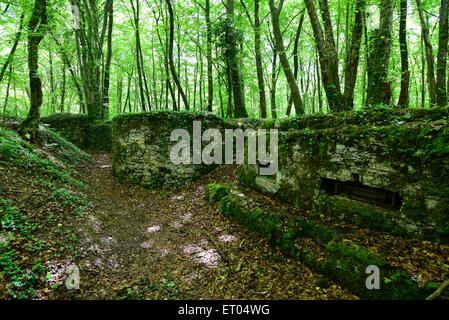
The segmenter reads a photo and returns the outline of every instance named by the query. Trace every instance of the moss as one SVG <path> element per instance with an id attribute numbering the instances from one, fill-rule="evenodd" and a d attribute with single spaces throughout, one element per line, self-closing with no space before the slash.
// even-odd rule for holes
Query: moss
<path id="1" fill-rule="evenodd" d="M 168 130 L 168 136 L 169 136 L 171 129 L 185 129 L 191 132 L 192 128 L 192 121 L 201 121 L 203 127 L 211 127 L 224 128 L 224 122 L 218 117 L 211 113 L 182 110 L 184 111 L 177 111 L 161 110 L 159 111 L 137 113 L 130 113 L 117 116 L 113 119 L 113 127 L 117 135 L 131 130 L 142 126 L 147 126 L 160 127 L 163 123 Z"/>
<path id="2" fill-rule="evenodd" d="M 210 202 L 215 203 L 220 197 L 220 212 L 224 215 L 237 221 L 249 229 L 265 237 L 273 244 L 279 246 L 284 253 L 296 257 L 315 270 L 320 270 L 326 277 L 339 283 L 364 299 L 422 299 L 428 296 L 432 291 L 431 287 L 422 289 L 404 272 L 400 269 L 391 267 L 382 256 L 346 240 L 342 240 L 338 233 L 328 227 L 320 225 L 312 221 L 308 221 L 296 216 L 290 215 L 280 212 L 267 211 L 258 206 L 249 198 L 236 193 L 232 193 L 227 186 L 209 184 L 206 193 Z M 380 290 L 367 290 L 365 283 L 367 276 L 366 267 L 370 265 L 377 265 L 380 269 L 380 278 L 382 282 Z M 298 245 L 299 237 L 309 237 L 322 244 L 328 254 L 324 261 L 315 251 L 308 247 Z"/>
<path id="3" fill-rule="evenodd" d="M 285 130 L 310 128 L 317 130 L 342 127 L 357 125 L 371 125 L 380 126 L 391 125 L 397 123 L 404 123 L 421 121 L 425 122 L 441 120 L 449 120 L 449 107 L 442 108 L 420 109 L 410 109 L 394 108 L 387 106 L 381 105 L 354 111 L 348 111 L 323 114 L 318 114 L 299 116 L 293 118 L 280 120 L 279 130 Z M 260 127 L 268 129 L 275 128 L 275 120 L 268 120 Z"/>
<path id="4" fill-rule="evenodd" d="M 215 184 L 208 184 L 206 187 L 206 198 L 209 202 L 213 204 L 219 201 L 230 193 L 229 185 Z"/>
<path id="5" fill-rule="evenodd" d="M 82 114 L 77 114 L 61 113 L 42 118 L 41 122 L 50 126 L 54 130 L 61 134 L 63 137 L 81 148 L 86 148 L 96 150 L 104 150 L 106 151 L 111 150 L 111 134 L 112 126 L 111 121 L 102 121 L 94 119 Z"/>

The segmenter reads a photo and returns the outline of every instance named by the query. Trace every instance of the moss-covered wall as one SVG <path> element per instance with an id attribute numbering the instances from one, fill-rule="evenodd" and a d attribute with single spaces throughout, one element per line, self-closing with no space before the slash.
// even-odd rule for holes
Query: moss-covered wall
<path id="1" fill-rule="evenodd" d="M 205 197 L 211 204 L 220 203 L 220 212 L 225 216 L 233 219 L 253 231 L 265 237 L 273 244 L 277 245 L 285 253 L 301 260 L 313 269 L 322 272 L 326 277 L 339 283 L 363 299 L 424 299 L 434 291 L 438 284 L 431 282 L 427 283 L 425 287 L 420 288 L 417 283 L 411 280 L 411 275 L 401 268 L 390 265 L 383 257 L 367 248 L 347 239 L 337 231 L 315 221 L 280 211 L 268 210 L 252 199 L 246 196 L 238 190 L 232 190 L 230 185 L 210 184 L 206 186 Z M 370 264 L 379 267 L 380 275 L 379 290 L 370 290 L 366 288 L 367 268 Z M 309 238 L 318 245 L 320 249 L 310 245 L 310 241 L 301 241 L 302 238 Z"/>
<path id="2" fill-rule="evenodd" d="M 73 114 L 66 114 L 55 114 L 41 119 L 42 123 L 50 126 L 50 128 L 58 132 L 65 138 L 79 147 L 96 150 L 111 150 L 111 130 L 112 126 L 111 121 L 103 121 L 91 119 L 87 115 Z"/>
<path id="3" fill-rule="evenodd" d="M 449 133 L 448 110 L 436 108 L 428 110 L 414 109 L 407 110 L 375 109 L 359 112 L 351 112 L 328 115 L 309 116 L 292 120 L 292 129 L 279 132 L 279 170 L 276 176 L 262 177 L 257 175 L 258 169 L 257 165 L 243 165 L 239 172 L 239 179 L 248 185 L 260 191 L 277 196 L 305 210 L 313 209 L 321 213 L 350 221 L 362 226 L 389 232 L 404 236 L 415 237 L 437 241 L 449 242 Z M 355 174 L 363 185 L 398 192 L 403 201 L 399 210 L 388 209 L 366 202 L 339 195 L 329 195 L 323 190 L 321 178 L 326 178 L 341 181 L 353 181 Z M 303 128 L 305 123 L 314 125 Z M 353 119 L 365 119 L 358 122 Z"/>
<path id="4" fill-rule="evenodd" d="M 186 129 L 190 134 L 191 141 L 193 137 L 192 130 L 194 121 L 201 121 L 201 128 L 202 132 L 209 128 L 215 128 L 221 130 L 237 126 L 235 124 L 227 123 L 212 114 L 183 111 L 176 112 L 170 111 L 158 111 L 152 112 L 116 116 L 113 120 L 112 146 L 113 156 L 113 173 L 119 178 L 124 181 L 148 187 L 177 187 L 182 186 L 214 168 L 214 165 L 196 164 L 184 164 L 174 165 L 170 159 L 170 149 L 176 142 L 170 142 L 171 132 L 175 129 Z"/>

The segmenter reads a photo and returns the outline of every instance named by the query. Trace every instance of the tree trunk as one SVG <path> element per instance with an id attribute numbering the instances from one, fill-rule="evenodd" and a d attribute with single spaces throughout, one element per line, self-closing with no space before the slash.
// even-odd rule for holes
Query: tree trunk
<path id="1" fill-rule="evenodd" d="M 39 126 L 40 116 L 40 111 L 42 103 L 42 83 L 38 71 L 38 53 L 39 45 L 44 36 L 47 25 L 47 21 L 46 0 L 35 0 L 33 11 L 28 26 L 29 33 L 28 38 L 28 64 L 30 84 L 30 109 L 27 117 L 21 124 L 19 131 L 22 136 L 27 140 L 34 141 Z"/>
<path id="2" fill-rule="evenodd" d="M 145 95 L 144 88 L 142 71 L 143 67 L 141 64 L 141 60 L 140 55 L 141 54 L 140 47 L 140 33 L 139 29 L 140 11 L 139 0 L 136 0 L 136 5 L 134 5 L 134 0 L 130 0 L 131 5 L 133 13 L 135 33 L 136 49 L 135 48 L 136 54 L 136 63 L 138 76 L 138 80 L 141 104 L 143 111 L 146 111 Z"/>
<path id="3" fill-rule="evenodd" d="M 168 8 L 170 24 L 170 32 L 169 45 L 168 54 L 170 69 L 175 83 L 182 97 L 184 105 L 186 110 L 189 110 L 190 108 L 187 98 L 179 80 L 177 73 L 175 69 L 173 58 L 173 53 L 174 31 L 174 18 L 173 11 L 171 3 L 171 0 L 166 0 L 166 1 Z"/>
<path id="4" fill-rule="evenodd" d="M 400 15 L 399 38 L 400 47 L 401 65 L 401 89 L 399 98 L 398 102 L 398 106 L 406 108 L 409 103 L 409 87 L 410 73 L 408 67 L 408 58 L 407 35 L 406 27 L 407 17 L 407 0 L 400 0 Z"/>
<path id="5" fill-rule="evenodd" d="M 62 75 L 62 84 L 61 93 L 60 108 L 59 108 L 61 113 L 64 112 L 65 106 L 66 87 L 66 64 L 67 63 L 63 62 L 62 71 L 61 69 Z"/>
<path id="6" fill-rule="evenodd" d="M 259 0 L 255 0 L 254 9 L 254 34 L 255 48 L 256 68 L 258 81 L 260 110 L 261 118 L 267 118 L 267 105 L 265 91 L 265 86 L 264 81 L 262 60 L 261 47 L 260 29 L 261 23 L 260 25 L 259 10 L 260 6 L 259 5 Z"/>
<path id="7" fill-rule="evenodd" d="M 344 107 L 345 110 L 352 110 L 354 103 L 354 91 L 356 83 L 357 77 L 359 60 L 360 54 L 361 40 L 363 32 L 363 18 L 365 14 L 365 0 L 358 0 L 355 9 L 355 13 L 354 26 L 352 31 L 351 44 L 347 53 L 346 65 L 345 68 L 345 79 L 344 94 L 343 94 L 345 102 Z M 349 39 L 346 40 L 349 42 Z"/>
<path id="8" fill-rule="evenodd" d="M 277 58 L 278 54 L 277 53 L 276 46 L 275 48 L 274 46 L 273 51 L 272 69 L 271 80 L 270 97 L 271 107 L 271 118 L 276 119 L 277 119 L 276 97 L 276 90 L 277 74 L 276 76 Z"/>
<path id="9" fill-rule="evenodd" d="M 108 32 L 107 39 L 108 37 L 107 48 L 107 53 L 105 65 L 104 70 L 104 75 L 102 89 L 103 87 L 103 98 L 102 119 L 109 119 L 109 94 L 110 72 L 110 68 L 112 56 L 112 40 L 113 18 L 113 2 L 112 2 L 109 9 L 107 13 L 104 13 L 109 15 L 108 20 Z"/>
<path id="10" fill-rule="evenodd" d="M 436 83 L 437 103 L 439 107 L 445 107 L 447 103 L 446 78 L 446 70 L 448 47 L 448 20 L 449 0 L 441 0 L 439 27 L 439 34 L 438 51 L 437 58 Z"/>
<path id="11" fill-rule="evenodd" d="M 207 44 L 206 43 L 207 48 L 206 52 L 207 58 L 207 71 L 208 91 L 208 96 L 207 111 L 212 112 L 213 98 L 213 85 L 212 62 L 212 35 L 210 17 L 210 0 L 206 0 L 205 10 L 206 26 L 207 38 L 206 36 Z"/>
<path id="12" fill-rule="evenodd" d="M 56 111 L 56 103 L 55 88 L 55 84 L 53 68 L 53 56 L 51 51 L 49 51 L 49 62 L 50 80 L 50 109 L 52 113 L 55 113 Z"/>
<path id="13" fill-rule="evenodd" d="M 293 73 L 294 73 L 295 80 L 298 81 L 299 61 L 298 49 L 299 41 L 302 29 L 302 27 L 304 19 L 304 11 L 301 15 L 297 30 L 296 31 L 294 42 L 293 51 L 293 55 L 294 65 L 293 69 L 294 69 Z M 292 102 L 292 97 L 290 96 L 287 107 L 286 116 L 287 117 L 289 117 L 291 113 L 291 109 L 293 101 Z"/>
<path id="14" fill-rule="evenodd" d="M 3 112 L 4 115 L 6 113 L 9 97 L 10 86 L 11 82 L 12 71 L 12 60 L 11 63 L 9 65 L 9 73 L 7 86 L 6 91 L 6 95 L 4 103 Z"/>
<path id="15" fill-rule="evenodd" d="M 234 30 L 227 33 L 227 37 L 228 43 L 227 54 L 229 57 L 229 63 L 234 99 L 234 117 L 239 118 L 244 118 L 248 117 L 248 115 L 245 107 L 245 103 L 242 86 L 241 75 L 237 42 L 234 35 L 235 34 L 234 17 L 234 0 L 226 0 L 226 11 L 227 17 L 229 24 L 229 29 Z"/>
<path id="16" fill-rule="evenodd" d="M 369 46 L 368 77 L 368 89 L 366 102 L 368 105 L 389 104 L 391 99 L 391 84 L 388 80 L 388 75 L 392 36 L 392 25 L 394 4 L 394 0 L 381 0 L 380 17 L 379 29 L 372 30 L 371 34 Z"/>
<path id="17" fill-rule="evenodd" d="M 433 106 L 437 103 L 436 96 L 436 84 L 434 72 L 434 66 L 433 49 L 429 37 L 429 32 L 426 20 L 425 21 L 422 7 L 421 0 L 416 0 L 418 10 L 421 24 L 421 33 L 425 48 L 427 67 L 427 75 L 429 88 L 429 92 L 430 102 L 431 106 Z"/>
<path id="18" fill-rule="evenodd" d="M 323 33 L 313 1 L 314 0 L 304 0 L 310 20 L 318 52 L 321 69 L 321 76 L 324 89 L 325 90 L 330 110 L 333 112 L 342 110 L 344 104 L 343 97 L 339 89 L 338 74 L 336 77 L 332 73 L 333 67 L 331 67 L 331 62 L 333 59 L 334 54 L 329 51 L 328 45 L 329 41 L 325 41 Z"/>
<path id="19" fill-rule="evenodd" d="M 279 15 L 283 5 L 283 0 L 280 0 L 279 8 L 276 8 L 274 4 L 274 0 L 269 0 L 270 11 L 272 19 L 272 24 L 274 37 L 275 41 L 275 45 L 279 55 L 280 61 L 285 75 L 290 88 L 291 94 L 295 108 L 297 114 L 304 114 L 304 108 L 296 80 L 288 60 L 284 46 L 281 32 L 279 22 Z"/>

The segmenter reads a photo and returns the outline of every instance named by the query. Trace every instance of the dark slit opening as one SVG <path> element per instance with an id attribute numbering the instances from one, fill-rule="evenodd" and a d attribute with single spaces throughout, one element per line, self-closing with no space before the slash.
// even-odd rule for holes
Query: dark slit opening
<path id="1" fill-rule="evenodd" d="M 391 209 L 398 210 L 401 208 L 402 202 L 401 198 L 398 192 L 394 192 L 390 190 L 367 186 L 359 182 L 359 175 L 354 175 L 353 177 L 355 181 L 342 181 L 325 178 L 321 178 L 321 188 L 329 195 L 343 195 L 349 198 L 364 202 Z"/>

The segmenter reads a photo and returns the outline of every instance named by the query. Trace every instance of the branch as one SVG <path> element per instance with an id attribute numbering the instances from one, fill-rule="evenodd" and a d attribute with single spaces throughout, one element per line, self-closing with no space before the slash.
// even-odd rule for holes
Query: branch
<path id="1" fill-rule="evenodd" d="M 440 295 L 445 288 L 449 286 L 449 279 L 442 284 L 441 285 L 436 291 L 426 298 L 426 300 L 433 300 L 440 296 Z"/>

